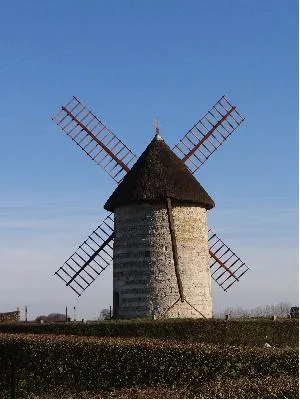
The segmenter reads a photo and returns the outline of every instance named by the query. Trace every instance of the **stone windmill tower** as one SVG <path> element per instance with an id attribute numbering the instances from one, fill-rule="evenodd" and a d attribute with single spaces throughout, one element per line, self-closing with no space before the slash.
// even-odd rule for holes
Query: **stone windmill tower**
<path id="1" fill-rule="evenodd" d="M 137 161 L 135 155 L 89 110 L 75 96 L 52 117 L 64 132 L 119 184 L 104 206 L 110 213 L 55 273 L 80 296 L 113 261 L 113 289 L 114 317 L 119 318 L 133 318 L 149 316 L 160 317 L 171 317 L 208 318 L 212 317 L 211 276 L 226 292 L 249 268 L 217 235 L 207 228 L 206 211 L 214 207 L 214 202 L 193 175 L 244 120 L 236 108 L 223 96 L 188 132 L 172 150 L 165 143 L 157 131 L 155 137 Z"/>
<path id="2" fill-rule="evenodd" d="M 108 200 L 104 207 L 108 211 L 114 212 L 115 216 L 114 256 L 113 269 L 114 311 L 116 317 L 131 318 L 153 315 L 171 317 L 212 317 L 210 262 L 206 210 L 215 206 L 213 201 L 187 168 L 157 134 L 133 167 Z"/>

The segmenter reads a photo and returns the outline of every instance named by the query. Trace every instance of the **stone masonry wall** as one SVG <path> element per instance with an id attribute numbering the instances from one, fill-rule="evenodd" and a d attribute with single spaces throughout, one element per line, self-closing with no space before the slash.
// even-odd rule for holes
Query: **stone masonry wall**
<path id="1" fill-rule="evenodd" d="M 183 284 L 183 291 L 186 301 L 182 303 L 180 299 L 174 267 L 171 239 L 169 228 L 166 204 L 144 204 L 118 207 L 115 214 L 114 262 L 113 267 L 114 312 L 118 318 L 134 318 L 148 316 L 182 317 L 197 318 L 204 316 L 208 318 L 212 317 L 211 280 L 209 264 L 208 233 L 205 208 L 193 206 L 174 206 L 173 214 L 178 251 L 180 276 Z"/>

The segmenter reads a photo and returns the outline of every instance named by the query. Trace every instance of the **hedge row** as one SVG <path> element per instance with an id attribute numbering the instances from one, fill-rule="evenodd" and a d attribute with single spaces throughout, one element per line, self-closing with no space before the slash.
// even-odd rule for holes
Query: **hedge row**
<path id="1" fill-rule="evenodd" d="M 177 339 L 198 342 L 202 342 L 219 344 L 244 345 L 260 345 L 267 342 L 272 346 L 279 347 L 297 347 L 299 342 L 299 329 L 298 320 L 281 320 L 277 321 L 265 320 L 234 320 L 230 321 L 214 320 L 205 320 L 201 319 L 195 320 L 172 320 L 160 320 L 156 321 L 148 320 L 141 321 L 137 320 L 131 321 L 105 321 L 97 323 L 82 323 L 28 324 L 23 323 L 17 324 L 0 324 L 0 332 L 7 333 L 24 333 L 45 334 L 72 335 L 106 337 L 144 337 L 164 339 Z"/>
<path id="2" fill-rule="evenodd" d="M 0 334 L 0 397 L 36 397 L 47 396 L 59 387 L 67 392 L 80 393 L 84 391 L 97 392 L 111 388 L 155 387 L 175 389 L 183 388 L 200 392 L 203 384 L 211 381 L 246 378 L 250 379 L 270 376 L 274 377 L 286 374 L 296 379 L 298 375 L 298 351 L 294 349 L 256 348 L 223 345 L 219 346 L 204 343 L 190 344 L 181 342 L 131 338 L 89 338 L 48 335 L 32 335 Z"/>
<path id="3" fill-rule="evenodd" d="M 188 388 L 178 388 L 174 389 L 158 387 L 142 388 L 133 388 L 113 389 L 97 392 L 84 391 L 79 393 L 72 391 L 63 391 L 59 388 L 50 394 L 48 394 L 49 398 L 98 398 L 116 398 L 120 399 L 125 398 L 129 399 L 138 398 L 148 398 L 152 399 L 157 398 L 161 399 L 164 398 L 170 399 L 176 398 L 180 399 L 189 398 L 204 398 L 215 399 L 220 398 L 224 399 L 229 398 L 252 398 L 256 399 L 261 398 L 283 398 L 299 398 L 299 380 L 293 376 L 285 375 L 280 375 L 275 377 L 267 376 L 260 376 L 252 378 L 244 378 L 212 381 L 206 382 L 202 385 L 201 389 L 192 387 Z"/>
<path id="4" fill-rule="evenodd" d="M 85 391 L 75 391 L 75 390 L 57 387 L 52 392 L 43 394 L 39 393 L 39 397 L 35 392 L 25 393 L 28 398 L 86 398 L 93 399 L 116 398 L 120 399 L 125 398 L 129 399 L 138 398 L 148 398 L 152 399 L 157 398 L 161 399 L 164 398 L 170 399 L 176 398 L 180 399 L 189 398 L 204 398 L 215 399 L 219 398 L 223 399 L 230 398 L 252 398 L 256 399 L 261 398 L 277 398 L 281 399 L 286 398 L 290 398 L 294 399 L 299 398 L 299 380 L 295 377 L 287 375 L 280 375 L 275 377 L 266 376 L 260 376 L 253 378 L 244 378 L 224 380 L 219 380 L 206 382 L 202 385 L 201 389 L 192 387 L 188 388 L 180 388 L 152 387 L 140 387 L 102 390 L 97 392 Z"/>
<path id="5" fill-rule="evenodd" d="M 238 398 L 240 399 L 253 398 L 257 399 L 262 398 L 280 399 L 289 398 L 295 399 L 299 398 L 299 378 L 287 375 L 280 375 L 278 376 L 260 376 L 251 378 L 247 377 L 236 379 L 230 379 L 211 382 L 206 382 L 200 390 L 187 393 L 188 397 L 195 396 L 198 398 L 208 398 L 212 399 L 217 398 Z"/>

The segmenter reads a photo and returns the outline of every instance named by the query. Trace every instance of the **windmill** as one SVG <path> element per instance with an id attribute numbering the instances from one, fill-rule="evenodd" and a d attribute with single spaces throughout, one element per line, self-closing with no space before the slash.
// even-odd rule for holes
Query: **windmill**
<path id="1" fill-rule="evenodd" d="M 152 315 L 158 317 L 201 317 L 208 318 L 212 316 L 211 277 L 225 292 L 250 269 L 212 230 L 207 228 L 206 211 L 214 207 L 214 202 L 193 175 L 205 162 L 229 137 L 244 120 L 235 106 L 224 96 L 201 118 L 171 150 L 162 139 L 156 125 L 156 135 L 138 160 L 134 153 L 91 111 L 74 96 L 67 104 L 59 109 L 52 119 L 70 139 L 74 142 L 115 180 L 117 187 L 103 207 L 110 213 L 54 274 L 61 278 L 79 297 L 113 261 L 113 300 L 114 316 L 118 318 L 133 318 Z"/>

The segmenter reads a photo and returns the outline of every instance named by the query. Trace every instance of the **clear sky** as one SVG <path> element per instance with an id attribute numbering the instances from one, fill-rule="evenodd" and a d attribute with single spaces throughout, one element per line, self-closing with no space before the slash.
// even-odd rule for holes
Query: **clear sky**
<path id="1" fill-rule="evenodd" d="M 106 271 L 80 299 L 57 278 L 53 274 L 106 215 L 102 206 L 114 188 L 114 181 L 66 138 L 51 120 L 51 115 L 74 94 L 87 105 L 138 155 L 142 152 L 153 136 L 152 119 L 159 118 L 161 134 L 172 147 L 206 111 L 224 94 L 246 115 L 246 121 L 195 175 L 215 201 L 216 206 L 209 214 L 209 224 L 224 241 L 250 265 L 251 271 L 227 294 L 213 284 L 213 304 L 216 311 L 231 306 L 253 307 L 283 301 L 298 304 L 298 5 L 296 0 L 163 0 L 99 0 L 3 1 L 0 5 L 0 129 L 1 136 L 0 179 L 0 313 L 28 304 L 29 318 L 52 312 L 64 312 L 65 306 L 77 306 L 78 318 L 96 318 L 100 310 L 112 303 L 112 269 Z"/>

